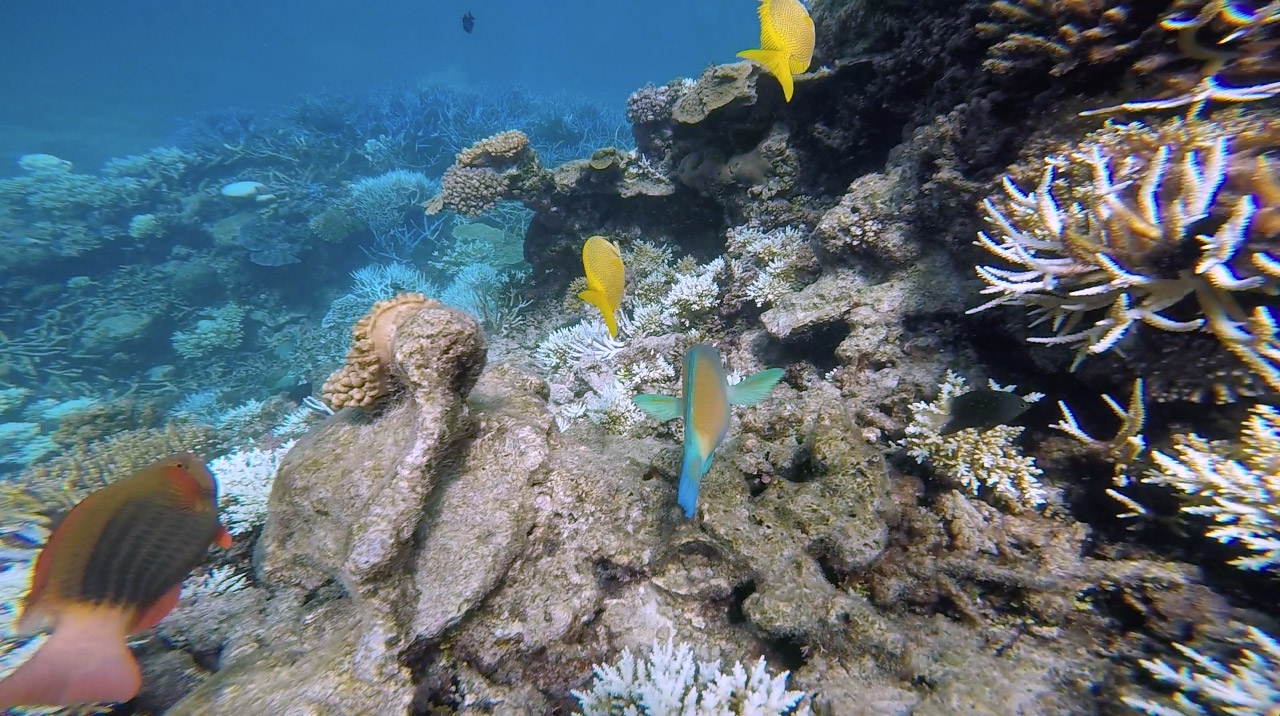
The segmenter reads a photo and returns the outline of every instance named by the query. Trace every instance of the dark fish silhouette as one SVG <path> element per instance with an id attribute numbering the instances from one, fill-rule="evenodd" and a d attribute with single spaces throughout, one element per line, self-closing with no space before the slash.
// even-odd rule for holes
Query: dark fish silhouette
<path id="1" fill-rule="evenodd" d="M 1011 392 L 988 389 L 976 389 L 950 399 L 949 405 L 949 420 L 939 431 L 939 435 L 948 435 L 964 429 L 973 428 L 984 430 L 1007 423 L 1020 415 L 1030 407 L 1029 403 L 1021 397 Z"/>
<path id="2" fill-rule="evenodd" d="M 472 33 L 475 23 L 475 19 L 471 12 L 467 11 L 462 18 L 462 27 L 466 33 Z"/>

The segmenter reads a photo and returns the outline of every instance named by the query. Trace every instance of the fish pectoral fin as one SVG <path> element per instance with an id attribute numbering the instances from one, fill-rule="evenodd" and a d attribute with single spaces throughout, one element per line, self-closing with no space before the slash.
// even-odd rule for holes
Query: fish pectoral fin
<path id="1" fill-rule="evenodd" d="M 675 397 L 657 394 L 641 394 L 633 397 L 632 402 L 649 416 L 660 422 L 666 422 L 681 417 L 683 410 L 683 401 Z"/>
<path id="2" fill-rule="evenodd" d="M 599 310 L 611 338 L 616 338 L 617 334 L 617 325 L 614 313 L 615 308 L 610 302 L 606 294 L 601 291 L 589 290 L 579 292 L 578 297 L 582 300 L 595 307 Z"/>
<path id="3" fill-rule="evenodd" d="M 734 385 L 728 387 L 728 396 L 730 404 L 736 406 L 750 406 L 764 399 L 784 374 L 783 368 L 772 368 L 754 374 Z"/>
<path id="4" fill-rule="evenodd" d="M 129 628 L 128 633 L 132 634 L 147 630 L 159 623 L 176 605 L 180 596 L 181 582 L 172 588 L 153 603 L 146 605 L 136 615 Z"/>
<path id="5" fill-rule="evenodd" d="M 790 102 L 794 88 L 791 70 L 791 62 L 786 53 L 779 51 L 760 49 L 740 51 L 737 56 L 757 63 L 764 67 L 767 71 L 777 79 L 782 88 L 785 101 Z"/>

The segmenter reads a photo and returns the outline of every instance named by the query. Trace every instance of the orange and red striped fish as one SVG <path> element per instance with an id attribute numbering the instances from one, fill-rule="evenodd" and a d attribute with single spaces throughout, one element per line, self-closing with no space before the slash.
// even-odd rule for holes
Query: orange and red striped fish
<path id="1" fill-rule="evenodd" d="M 0 683 L 0 710 L 16 706 L 63 706 L 99 702 L 125 702 L 135 697 L 142 686 L 140 668 L 127 647 L 126 636 L 151 628 L 172 610 L 178 599 L 182 580 L 205 559 L 211 543 L 228 548 L 232 539 L 217 517 L 217 482 L 199 457 L 179 452 L 85 496 L 57 525 L 37 558 L 18 629 L 26 634 L 52 626 L 53 633 L 35 655 Z"/>

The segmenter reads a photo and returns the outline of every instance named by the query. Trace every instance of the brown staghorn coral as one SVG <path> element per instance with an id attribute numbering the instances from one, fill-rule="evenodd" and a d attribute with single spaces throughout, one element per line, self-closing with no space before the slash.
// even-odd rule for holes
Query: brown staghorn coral
<path id="1" fill-rule="evenodd" d="M 14 480 L 0 486 L 0 534 L 8 534 L 29 526 L 47 528 L 50 516 L 68 509 L 90 492 L 174 452 L 189 451 L 207 458 L 221 449 L 221 439 L 212 427 L 183 422 L 171 422 L 160 428 L 130 430 L 90 442 L 77 442 L 56 458 L 28 467 Z"/>
<path id="2" fill-rule="evenodd" d="M 1147 3 L 1126 3 L 1110 0 L 999 0 L 988 7 L 994 21 L 979 24 L 979 31 L 1002 39 L 990 48 L 984 68 L 1002 74 L 1024 64 L 1028 58 L 1048 57 L 1053 63 L 1051 74 L 1063 75 L 1083 64 L 1102 64 L 1124 60 L 1135 73 L 1153 79 L 1161 88 L 1159 100 L 1123 105 L 1105 110 L 1178 107 L 1211 99 L 1230 102 L 1250 99 L 1259 92 L 1268 97 L 1280 92 L 1280 63 L 1275 52 L 1280 39 L 1280 3 L 1273 0 L 1169 0 Z"/>
<path id="3" fill-rule="evenodd" d="M 420 309 L 440 305 L 438 301 L 430 300 L 418 293 L 402 293 L 390 299 L 376 302 L 367 314 L 352 326 L 352 343 L 343 366 L 333 373 L 323 386 L 323 398 L 335 409 L 347 407 L 370 408 L 391 390 L 389 368 L 392 346 L 398 327 L 403 320 Z"/>
<path id="4" fill-rule="evenodd" d="M 978 244 L 1014 267 L 981 266 L 977 270 L 994 299 L 969 311 L 973 313 L 1001 304 L 1031 305 L 1037 315 L 1034 324 L 1049 322 L 1056 335 L 1029 339 L 1042 344 L 1078 345 L 1077 364 L 1086 354 L 1109 351 L 1137 321 L 1167 331 L 1207 330 L 1274 389 L 1280 389 L 1280 338 L 1264 298 L 1280 291 L 1280 193 L 1276 162 L 1266 154 L 1280 144 L 1280 119 L 1269 113 L 1232 111 L 1205 120 L 1173 118 L 1158 125 L 1110 123 L 1045 160 L 1036 190 L 1024 192 L 1015 178 L 1030 172 L 1016 167 L 1003 181 L 1003 192 L 984 201 L 988 232 L 980 232 Z M 1190 310 L 1189 301 L 1193 297 L 1199 310 Z"/>
<path id="5" fill-rule="evenodd" d="M 1131 57 L 1138 52 L 1143 36 L 1155 33 L 1149 22 L 1146 27 L 1133 19 L 1125 4 L 1114 0 L 998 0 L 988 6 L 993 22 L 980 23 L 977 28 L 987 36 L 1004 37 L 989 49 L 983 68 L 996 73 L 1008 72 L 1023 63 L 1023 58 L 1048 57 L 1053 63 L 1051 74 L 1066 74 L 1082 63 L 1101 64 Z"/>

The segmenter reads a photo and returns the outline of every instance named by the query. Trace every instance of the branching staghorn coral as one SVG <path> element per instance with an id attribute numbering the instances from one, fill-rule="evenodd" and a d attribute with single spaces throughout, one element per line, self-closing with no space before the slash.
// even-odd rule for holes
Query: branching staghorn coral
<path id="1" fill-rule="evenodd" d="M 1190 664 L 1176 668 L 1160 659 L 1141 660 L 1140 664 L 1158 680 L 1177 687 L 1179 691 L 1170 698 L 1154 701 L 1133 695 L 1122 696 L 1122 700 L 1134 709 L 1152 716 L 1200 716 L 1211 714 L 1226 716 L 1275 715 L 1280 699 L 1280 643 L 1260 629 L 1248 626 L 1240 643 L 1239 658 L 1227 663 L 1181 644 L 1173 645 Z"/>
<path id="2" fill-rule="evenodd" d="M 654 643 L 648 660 L 637 660 L 628 649 L 624 649 L 616 665 L 596 664 L 593 668 L 595 678 L 589 691 L 571 692 L 580 701 L 583 716 L 611 716 L 615 714 L 682 714 L 686 716 L 783 716 L 808 716 L 811 710 L 805 692 L 785 690 L 789 671 L 771 678 L 764 657 L 759 658 L 749 672 L 741 663 L 735 663 L 729 673 L 720 672 L 720 661 L 705 662 L 697 661 L 689 644 Z"/>
<path id="3" fill-rule="evenodd" d="M 1272 0 L 1159 0 L 1138 4 L 1109 0 L 998 0 L 989 6 L 993 22 L 980 23 L 977 28 L 986 35 L 1004 38 L 990 48 L 984 68 L 1002 74 L 1023 64 L 1023 58 L 1049 58 L 1054 75 L 1066 74 L 1082 64 L 1103 64 L 1124 59 L 1137 74 L 1153 78 L 1162 85 L 1162 99 L 1126 104 L 1092 113 L 1204 105 L 1206 101 L 1241 102 L 1280 94 L 1280 64 L 1274 51 L 1280 36 L 1280 4 Z"/>
<path id="4" fill-rule="evenodd" d="M 1130 19 L 1130 13 L 1123 3 L 1116 0 L 998 0 L 988 5 L 992 21 L 979 23 L 978 30 L 988 36 L 1004 38 L 990 48 L 983 66 L 989 71 L 999 73 L 1009 72 L 1020 64 L 1022 57 L 1046 57 L 1053 61 L 1052 73 L 1056 75 L 1066 74 L 1081 63 L 1104 63 L 1132 56 L 1138 51 L 1144 31 L 1150 34 L 1151 28 L 1138 27 Z"/>
<path id="5" fill-rule="evenodd" d="M 796 288 L 801 272 L 815 263 L 812 252 L 808 245 L 805 231 L 801 227 L 789 226 L 765 232 L 761 227 L 748 224 L 730 229 L 727 236 L 726 254 L 755 275 L 746 288 L 746 293 L 759 307 L 769 306 Z"/>
<path id="6" fill-rule="evenodd" d="M 1048 321 L 1057 335 L 1028 339 L 1041 344 L 1079 345 L 1076 359 L 1113 348 L 1136 322 L 1167 331 L 1207 330 L 1274 389 L 1280 390 L 1280 337 L 1264 298 L 1280 292 L 1280 250 L 1274 238 L 1280 229 L 1280 165 L 1266 153 L 1280 144 L 1280 119 L 1271 114 L 1227 112 L 1210 120 L 1173 118 L 1153 127 L 1142 123 L 1108 124 L 1056 155 L 1047 158 L 1036 189 L 1025 193 L 1009 175 L 1003 179 L 1003 193 L 983 201 L 989 230 L 980 233 L 978 244 L 1014 267 L 981 266 L 977 270 L 994 299 L 967 312 L 974 313 L 1005 303 L 1032 306 L 1036 325 Z M 1196 301 L 1199 316 L 1185 312 L 1183 301 Z"/>
<path id="7" fill-rule="evenodd" d="M 936 474 L 955 484 L 960 484 L 976 495 L 986 488 L 1001 503 L 1015 510 L 1028 507 L 1038 508 L 1046 502 L 1047 494 L 1037 478 L 1042 472 L 1035 464 L 1034 459 L 1024 455 L 1014 442 L 1025 428 L 1000 424 L 987 430 L 967 429 L 941 436 L 938 431 L 948 421 L 950 400 L 968 391 L 965 380 L 949 370 L 939 388 L 939 395 L 931 403 L 918 402 L 911 404 L 912 422 L 905 430 L 906 436 L 897 444 L 919 463 L 928 462 Z M 1031 403 L 1044 397 L 1036 392 L 1023 397 Z M 996 390 L 1013 390 L 993 382 L 989 385 Z"/>
<path id="8" fill-rule="evenodd" d="M 1280 413 L 1272 406 L 1256 405 L 1242 426 L 1238 445 L 1209 441 L 1194 434 L 1175 436 L 1172 455 L 1156 451 L 1151 454 L 1157 468 L 1145 474 L 1144 482 L 1169 486 L 1179 492 L 1184 502 L 1181 512 L 1210 518 L 1214 524 L 1204 534 L 1222 543 L 1237 543 L 1249 552 L 1229 562 L 1244 570 L 1280 569 Z"/>
<path id="9" fill-rule="evenodd" d="M 1129 487 L 1136 482 L 1170 487 L 1180 494 L 1182 513 L 1210 518 L 1213 523 L 1204 534 L 1222 543 L 1239 543 L 1248 553 L 1229 562 L 1242 569 L 1259 570 L 1280 567 L 1280 415 L 1274 407 L 1256 404 L 1240 430 L 1239 443 L 1211 442 L 1194 434 L 1174 436 L 1171 453 L 1151 451 L 1151 462 L 1138 463 L 1148 447 L 1141 433 L 1145 422 L 1142 380 L 1136 380 L 1127 408 L 1106 395 L 1102 397 L 1121 422 L 1116 435 L 1109 440 L 1095 439 L 1084 432 L 1065 403 L 1058 402 L 1064 418 L 1052 427 L 1063 431 L 1114 465 L 1114 482 L 1117 488 Z M 1106 492 L 1128 510 L 1119 517 L 1138 517 L 1150 514 L 1146 508 L 1133 498 L 1113 488 Z"/>

